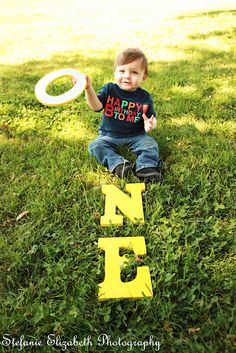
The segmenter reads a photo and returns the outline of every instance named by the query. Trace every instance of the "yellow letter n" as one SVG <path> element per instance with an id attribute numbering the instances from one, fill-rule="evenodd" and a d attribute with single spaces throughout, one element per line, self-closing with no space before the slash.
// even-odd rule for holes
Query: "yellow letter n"
<path id="1" fill-rule="evenodd" d="M 128 282 L 121 282 L 121 270 L 130 263 L 127 255 L 120 256 L 119 249 L 131 249 L 135 255 L 146 255 L 146 247 L 144 237 L 139 236 L 135 237 L 127 237 L 105 238 L 99 238 L 97 246 L 105 251 L 105 278 L 103 282 L 99 284 L 98 300 L 102 300 L 118 298 L 131 298 L 135 299 L 145 297 L 151 297 L 153 296 L 151 280 L 150 274 L 148 266 L 141 266 L 137 267 L 137 273 L 136 278 Z"/>
<path id="2" fill-rule="evenodd" d="M 145 183 L 135 183 L 133 184 L 126 184 L 125 190 L 131 194 L 131 197 L 127 195 L 115 186 L 113 185 L 106 185 L 102 186 L 102 193 L 106 195 L 105 204 L 105 212 L 103 216 L 101 216 L 100 223 L 101 226 L 111 226 L 109 225 L 122 226 L 123 224 L 123 215 L 116 215 L 116 208 L 118 207 L 120 211 L 130 219 L 134 223 L 144 223 L 144 218 L 142 202 L 142 197 L 141 192 L 145 190 Z"/>

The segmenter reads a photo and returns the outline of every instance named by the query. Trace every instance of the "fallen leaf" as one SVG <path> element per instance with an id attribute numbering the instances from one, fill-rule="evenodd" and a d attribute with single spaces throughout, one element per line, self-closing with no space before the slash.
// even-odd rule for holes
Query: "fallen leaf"
<path id="1" fill-rule="evenodd" d="M 4 227 L 9 227 L 14 226 L 15 222 L 15 219 L 11 218 L 8 217 L 5 221 L 1 224 L 0 225 Z"/>
<path id="2" fill-rule="evenodd" d="M 169 333 L 172 333 L 173 332 L 173 328 L 171 323 L 167 322 L 165 322 L 164 326 L 164 330 Z"/>
<path id="3" fill-rule="evenodd" d="M 94 212 L 93 215 L 93 219 L 96 220 L 100 220 L 101 216 L 102 215 L 98 212 Z"/>
<path id="4" fill-rule="evenodd" d="M 16 221 L 20 221 L 19 220 L 26 217 L 30 212 L 31 211 L 25 211 L 21 212 L 16 218 Z"/>
<path id="5" fill-rule="evenodd" d="M 192 335 L 193 335 L 199 332 L 200 330 L 200 328 L 189 328 L 188 331 L 189 334 Z"/>
<path id="6" fill-rule="evenodd" d="M 142 258 L 141 258 L 138 256 L 136 256 L 135 261 L 138 262 L 142 262 L 143 261 Z"/>

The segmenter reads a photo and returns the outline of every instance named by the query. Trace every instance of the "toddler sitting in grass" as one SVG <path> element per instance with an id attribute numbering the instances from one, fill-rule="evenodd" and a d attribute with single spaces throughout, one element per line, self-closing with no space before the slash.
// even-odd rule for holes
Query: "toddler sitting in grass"
<path id="1" fill-rule="evenodd" d="M 97 95 L 94 89 L 90 77 L 86 75 L 86 85 L 85 92 L 87 101 L 91 109 L 97 112 L 103 111 L 102 119 L 99 131 L 99 136 L 89 144 L 89 153 L 94 157 L 111 172 L 121 178 L 127 177 L 131 172 L 142 181 L 147 182 L 160 182 L 162 178 L 159 168 L 159 152 L 157 142 L 147 134 L 156 128 L 156 121 L 155 112 L 151 95 L 139 86 L 148 78 L 148 65 L 147 60 L 144 54 L 140 49 L 134 48 L 128 48 L 119 54 L 114 65 L 114 75 L 115 83 L 110 82 L 104 85 Z M 137 157 L 136 162 L 134 166 L 118 152 L 118 146 L 127 146 Z"/>

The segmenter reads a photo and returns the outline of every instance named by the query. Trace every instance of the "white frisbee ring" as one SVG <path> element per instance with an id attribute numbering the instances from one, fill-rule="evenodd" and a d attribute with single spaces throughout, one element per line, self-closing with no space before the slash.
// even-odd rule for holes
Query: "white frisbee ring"
<path id="1" fill-rule="evenodd" d="M 41 78 L 38 82 L 35 87 L 35 93 L 36 97 L 42 104 L 50 106 L 56 106 L 63 105 L 70 102 L 74 100 L 81 95 L 84 90 L 86 85 L 86 81 L 85 76 L 78 71 L 74 69 L 62 69 L 50 73 Z M 46 91 L 48 85 L 54 81 L 58 79 L 67 76 L 71 76 L 69 77 L 75 78 L 76 82 L 74 86 L 68 91 L 60 95 L 54 96 L 49 95 Z"/>

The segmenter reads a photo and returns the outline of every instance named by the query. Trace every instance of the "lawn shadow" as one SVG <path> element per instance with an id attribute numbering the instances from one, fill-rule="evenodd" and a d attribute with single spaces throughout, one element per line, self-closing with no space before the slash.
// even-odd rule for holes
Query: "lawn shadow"
<path id="1" fill-rule="evenodd" d="M 201 40 L 203 40 L 214 37 L 218 38 L 222 37 L 224 38 L 231 39 L 235 38 L 236 33 L 236 29 L 234 26 L 232 29 L 228 30 L 223 30 L 225 31 L 219 30 L 211 31 L 207 33 L 202 33 L 191 35 L 189 35 L 189 38 L 195 40 L 203 39 Z"/>
<path id="2" fill-rule="evenodd" d="M 222 121 L 233 121 L 236 116 L 236 101 L 234 89 L 235 83 L 234 66 L 235 54 L 234 47 L 226 51 L 219 49 L 212 49 L 192 43 L 187 47 L 182 49 L 187 55 L 191 52 L 191 58 L 168 62 L 164 61 L 155 62 L 151 62 L 150 67 L 150 75 L 151 79 L 155 84 L 153 95 L 156 105 L 157 115 L 160 119 L 179 118 L 189 115 L 198 119 Z M 222 33 L 222 39 L 231 32 L 227 32 Z M 212 32 L 208 35 L 213 36 Z"/>
<path id="3" fill-rule="evenodd" d="M 216 17 L 222 14 L 231 14 L 236 15 L 236 10 L 234 9 L 230 9 L 228 10 L 220 10 L 210 11 L 198 12 L 190 14 L 182 15 L 176 17 L 177 20 L 189 19 L 193 18 L 206 17 Z"/>

